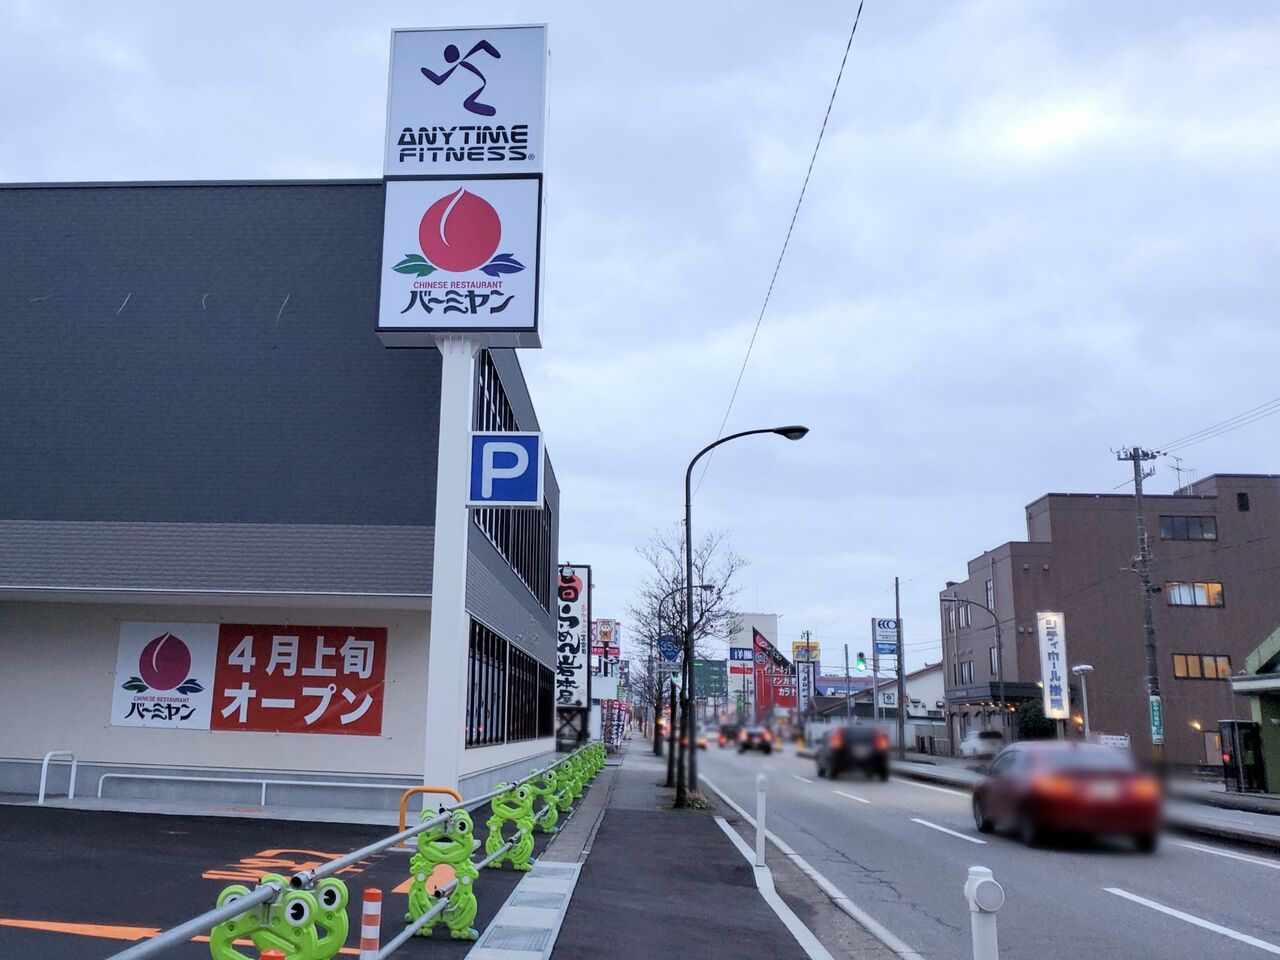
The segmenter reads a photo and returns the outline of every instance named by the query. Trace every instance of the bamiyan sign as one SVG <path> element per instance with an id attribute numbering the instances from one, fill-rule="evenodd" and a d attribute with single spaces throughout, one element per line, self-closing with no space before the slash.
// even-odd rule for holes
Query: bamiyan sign
<path id="1" fill-rule="evenodd" d="M 121 625 L 111 715 L 111 725 L 225 731 L 380 735 L 384 699 L 387 629 L 364 627 L 237 624 L 125 622 Z"/>

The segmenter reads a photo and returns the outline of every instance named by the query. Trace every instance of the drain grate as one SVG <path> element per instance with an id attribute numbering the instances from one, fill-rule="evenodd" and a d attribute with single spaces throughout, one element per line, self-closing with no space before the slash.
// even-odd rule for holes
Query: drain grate
<path id="1" fill-rule="evenodd" d="M 509 901 L 510 905 L 516 906 L 559 910 L 563 906 L 565 899 L 564 894 L 531 892 L 521 892 L 517 890 Z"/>
<path id="2" fill-rule="evenodd" d="M 540 952 L 546 947 L 552 931 L 547 929 L 511 926 L 494 926 L 487 931 L 484 946 L 495 949 L 506 950 L 522 950 Z"/>
<path id="3" fill-rule="evenodd" d="M 535 864 L 533 872 L 535 875 L 553 877 L 573 877 L 576 873 L 576 864 L 561 864 L 544 861 L 539 861 Z"/>

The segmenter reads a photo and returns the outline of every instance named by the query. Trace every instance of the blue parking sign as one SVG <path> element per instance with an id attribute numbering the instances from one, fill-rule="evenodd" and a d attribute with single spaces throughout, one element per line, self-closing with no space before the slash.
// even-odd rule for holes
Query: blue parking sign
<path id="1" fill-rule="evenodd" d="M 543 467 L 544 459 L 541 434 L 536 432 L 473 432 L 471 438 L 470 473 L 468 508 L 489 506 L 541 508 L 543 501 Z"/>

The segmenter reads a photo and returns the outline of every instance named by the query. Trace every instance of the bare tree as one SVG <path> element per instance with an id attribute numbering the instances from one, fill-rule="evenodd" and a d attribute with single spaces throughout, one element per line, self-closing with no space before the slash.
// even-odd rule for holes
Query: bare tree
<path id="1" fill-rule="evenodd" d="M 646 704 L 659 711 L 666 698 L 667 675 L 658 674 L 657 638 L 662 635 L 673 635 L 682 639 L 684 634 L 686 605 L 683 524 L 677 524 L 668 530 L 658 531 L 636 550 L 649 569 L 629 608 L 630 626 L 629 635 L 633 653 L 632 685 Z M 734 603 L 738 590 L 734 578 L 749 562 L 733 550 L 726 534 L 715 530 L 706 532 L 694 546 L 693 559 L 695 656 L 705 656 L 707 638 L 727 636 L 736 615 Z M 655 753 L 661 752 L 655 731 Z"/>

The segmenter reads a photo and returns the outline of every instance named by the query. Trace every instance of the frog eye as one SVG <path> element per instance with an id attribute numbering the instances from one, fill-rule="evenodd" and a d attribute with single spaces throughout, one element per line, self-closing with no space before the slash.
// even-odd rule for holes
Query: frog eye
<path id="1" fill-rule="evenodd" d="M 223 907 L 229 905 L 239 900 L 249 893 L 249 889 L 242 885 L 237 884 L 228 887 L 222 891 L 217 900 L 217 907 Z"/>
<path id="2" fill-rule="evenodd" d="M 331 880 L 324 880 L 317 886 L 317 898 L 321 907 L 327 911 L 332 911 L 340 908 L 345 905 L 346 897 L 345 887 L 338 882 Z"/>
<path id="3" fill-rule="evenodd" d="M 301 897 L 297 897 L 286 902 L 284 911 L 285 919 L 290 926 L 297 927 L 305 926 L 311 917 L 311 908 L 307 900 Z"/>

